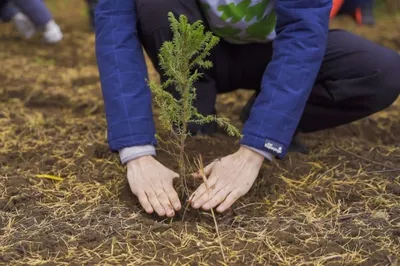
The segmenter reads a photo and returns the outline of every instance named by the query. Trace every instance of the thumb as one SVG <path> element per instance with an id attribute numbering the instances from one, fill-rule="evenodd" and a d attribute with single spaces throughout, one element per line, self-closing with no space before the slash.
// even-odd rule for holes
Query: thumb
<path id="1" fill-rule="evenodd" d="M 208 176 L 210 175 L 212 170 L 216 163 L 216 161 L 213 161 L 213 162 L 206 166 L 203 170 L 205 175 Z M 200 173 L 200 168 L 199 171 L 195 173 L 194 173 L 191 175 L 195 178 L 200 178 L 202 177 Z"/>

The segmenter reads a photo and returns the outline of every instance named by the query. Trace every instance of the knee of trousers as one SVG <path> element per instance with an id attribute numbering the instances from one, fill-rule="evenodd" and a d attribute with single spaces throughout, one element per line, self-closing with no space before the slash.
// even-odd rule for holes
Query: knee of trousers
<path id="1" fill-rule="evenodd" d="M 396 52 L 388 49 L 387 54 L 383 56 L 381 65 L 377 72 L 377 76 L 378 80 L 377 84 L 380 84 L 380 88 L 376 88 L 376 94 L 372 102 L 374 102 L 374 111 L 379 111 L 384 109 L 390 106 L 395 102 L 398 97 L 400 93 L 400 55 Z"/>

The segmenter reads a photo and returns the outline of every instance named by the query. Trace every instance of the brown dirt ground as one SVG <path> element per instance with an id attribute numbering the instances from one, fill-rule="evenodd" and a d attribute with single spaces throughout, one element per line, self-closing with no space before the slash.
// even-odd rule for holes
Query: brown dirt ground
<path id="1" fill-rule="evenodd" d="M 210 265 L 223 264 L 220 249 L 210 213 L 193 211 L 182 222 L 179 218 L 163 220 L 144 214 L 129 190 L 126 180 L 124 167 L 119 164 L 117 155 L 109 152 L 105 138 L 106 129 L 100 87 L 93 49 L 94 36 L 88 32 L 81 0 L 53 1 L 52 6 L 65 32 L 65 42 L 56 46 L 45 46 L 37 39 L 27 42 L 19 40 L 9 26 L 0 25 L 0 129 L 0 264 L 19 265 L 127 265 Z M 350 125 L 303 137 L 312 151 L 309 156 L 291 154 L 284 160 L 265 165 L 254 188 L 229 211 L 217 217 L 228 265 L 399 265 L 400 259 L 400 101 L 380 114 Z M 400 25 L 399 18 L 385 17 L 375 29 L 355 27 L 351 20 L 342 20 L 337 24 L 357 32 L 373 40 L 400 50 L 400 29 L 388 28 L 387 25 Z M 210 138 L 194 138 L 189 141 L 190 156 L 195 156 L 194 150 L 201 152 L 206 161 L 233 151 L 238 147 L 237 141 L 224 136 Z M 240 91 L 219 97 L 218 109 L 240 127 L 238 115 L 250 92 Z M 160 151 L 158 159 L 175 169 L 176 164 Z M 39 173 L 64 178 L 58 181 L 37 177 Z M 149 66 L 151 78 L 157 78 L 156 73 Z"/>

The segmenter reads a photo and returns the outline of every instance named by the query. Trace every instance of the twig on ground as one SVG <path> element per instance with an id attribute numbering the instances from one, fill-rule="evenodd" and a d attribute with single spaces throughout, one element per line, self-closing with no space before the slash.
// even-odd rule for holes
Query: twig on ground
<path id="1" fill-rule="evenodd" d="M 400 168 L 395 169 L 381 170 L 366 172 L 365 174 L 380 173 L 395 172 L 400 171 Z"/>
<path id="2" fill-rule="evenodd" d="M 204 165 L 201 154 L 199 156 L 196 163 L 199 170 L 199 173 L 202 178 L 207 190 L 208 196 L 208 200 L 210 203 L 210 199 L 209 192 L 210 190 L 207 184 L 207 178 L 204 171 Z M 210 208 L 211 212 L 215 226 L 216 231 L 218 240 L 220 246 L 221 252 L 224 262 L 226 262 L 226 258 L 224 253 L 222 241 L 218 225 L 215 214 L 213 210 L 213 208 Z"/>
<path id="3" fill-rule="evenodd" d="M 341 148 L 335 147 L 335 149 L 342 151 L 359 158 L 372 163 L 383 166 L 386 168 L 391 169 L 389 170 L 393 170 L 395 169 L 385 164 L 378 162 L 375 161 L 362 156 L 352 152 L 346 150 Z"/>

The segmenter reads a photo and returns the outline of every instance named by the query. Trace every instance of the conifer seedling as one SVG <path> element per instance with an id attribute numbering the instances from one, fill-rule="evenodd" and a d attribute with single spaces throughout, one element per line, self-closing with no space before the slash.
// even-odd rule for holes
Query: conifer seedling
<path id="1" fill-rule="evenodd" d="M 224 128 L 230 136 L 240 136 L 240 132 L 235 127 L 230 124 L 228 119 L 224 118 L 220 118 L 213 115 L 204 116 L 192 105 L 196 97 L 196 89 L 194 85 L 202 76 L 201 71 L 212 67 L 212 62 L 206 59 L 210 54 L 210 50 L 218 44 L 219 38 L 215 36 L 210 32 L 206 31 L 201 21 L 190 24 L 184 15 L 179 16 L 179 21 L 171 12 L 168 14 L 173 36 L 172 41 L 164 42 L 159 52 L 159 60 L 160 68 L 167 80 L 159 84 L 153 81 L 149 84 L 153 94 L 153 99 L 160 110 L 159 119 L 163 129 L 171 133 L 171 139 L 163 141 L 172 144 L 172 149 L 167 150 L 171 154 L 175 154 L 178 161 L 180 178 L 182 178 L 184 190 L 188 197 L 189 193 L 186 183 L 186 179 L 190 163 L 185 152 L 185 143 L 189 135 L 188 130 L 188 124 L 197 124 L 202 125 L 213 122 Z M 175 98 L 166 89 L 172 86 L 177 92 L 179 97 Z"/>

